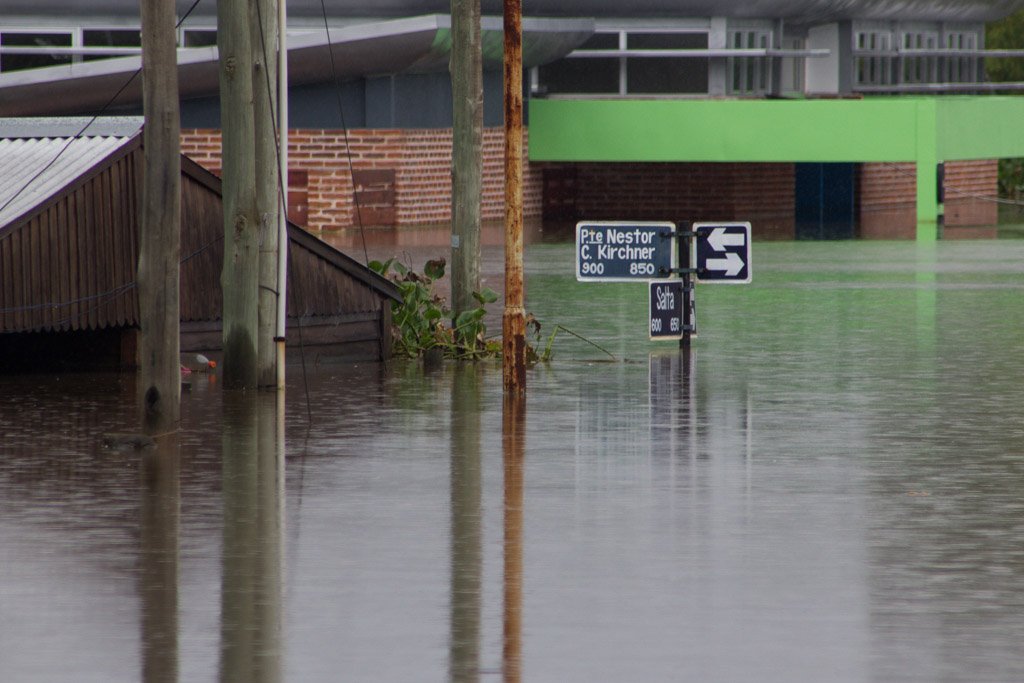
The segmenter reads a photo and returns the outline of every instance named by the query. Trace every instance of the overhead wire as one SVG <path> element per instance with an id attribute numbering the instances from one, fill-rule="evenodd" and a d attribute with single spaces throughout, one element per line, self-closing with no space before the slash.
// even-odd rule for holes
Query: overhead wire
<path id="1" fill-rule="evenodd" d="M 347 161 L 351 180 L 353 187 L 353 200 L 355 219 L 360 233 L 364 255 L 365 265 L 369 265 L 368 252 L 362 216 L 362 209 L 356 189 L 354 165 L 352 154 L 348 128 L 346 123 L 342 99 L 341 84 L 339 79 L 333 51 L 333 45 L 331 40 L 325 0 L 320 0 L 326 41 L 335 93 L 337 106 L 345 144 Z"/>
<path id="2" fill-rule="evenodd" d="M 120 97 L 142 72 L 141 64 L 117 91 L 101 108 L 98 112 L 88 119 L 87 123 L 78 130 L 73 136 L 69 137 L 67 141 L 54 157 L 30 178 L 0 207 L 0 213 L 9 206 L 64 155 L 73 143 L 82 137 L 85 133 Z M 192 5 L 176 24 L 175 29 L 177 31 L 202 0 L 194 0 Z"/>
<path id="3" fill-rule="evenodd" d="M 269 52 L 266 45 L 264 24 L 260 2 L 255 2 L 259 27 L 260 41 L 264 67 L 263 70 L 266 81 L 265 90 L 271 115 L 271 122 L 273 130 L 275 154 L 279 171 L 282 165 L 282 137 L 272 95 L 273 89 L 270 72 L 267 66 L 269 62 Z M 293 287 L 286 287 L 286 292 L 291 293 L 293 302 L 296 302 L 295 318 L 298 333 L 303 382 L 307 413 L 307 425 L 312 425 L 312 411 L 304 345 L 302 335 L 302 313 L 299 309 Z M 288 240 L 287 222 L 288 206 L 286 179 L 281 172 L 277 172 L 278 190 L 286 226 L 283 239 Z M 292 271 L 293 250 L 288 249 L 288 258 L 287 271 Z M 286 98 L 288 93 L 278 93 L 278 98 Z M 280 297 L 280 283 L 276 295 Z M 279 244 L 278 250 L 287 246 Z"/>

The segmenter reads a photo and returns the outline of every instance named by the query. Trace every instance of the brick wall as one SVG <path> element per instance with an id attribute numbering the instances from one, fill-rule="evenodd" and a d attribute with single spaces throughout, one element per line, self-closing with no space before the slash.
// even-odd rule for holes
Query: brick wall
<path id="1" fill-rule="evenodd" d="M 350 130 L 347 135 L 341 130 L 291 130 L 289 142 L 290 196 L 305 196 L 305 212 L 289 212 L 296 219 L 304 213 L 307 227 L 316 230 L 351 227 L 356 224 L 354 193 L 368 188 L 353 188 L 349 162 L 355 170 L 389 170 L 394 172 L 393 202 L 395 225 L 428 225 L 449 222 L 451 215 L 451 166 L 452 134 L 450 129 L 375 130 Z M 486 221 L 501 220 L 504 215 L 503 129 L 489 128 L 484 130 L 482 219 Z M 218 172 L 220 168 L 220 135 L 218 130 L 187 129 L 182 131 L 182 151 L 206 168 Z M 524 213 L 527 218 L 540 217 L 541 190 L 540 174 L 526 164 L 524 168 Z M 376 206 L 373 211 L 362 212 L 367 219 L 390 214 Z M 529 136 L 524 132 L 524 149 Z M 305 187 L 296 186 L 304 179 Z"/>
<path id="2" fill-rule="evenodd" d="M 914 163 L 863 163 L 860 168 L 859 183 L 860 236 L 866 238 L 913 238 L 916 232 L 916 172 Z M 944 198 L 944 224 L 948 229 L 969 226 L 994 226 L 998 220 L 997 191 L 998 160 L 977 160 L 946 162 L 945 167 Z M 947 231 L 949 236 L 953 236 L 953 231 Z"/>
<path id="3" fill-rule="evenodd" d="M 541 171 L 546 173 L 549 190 L 558 192 L 557 206 L 549 208 L 557 211 L 562 220 L 750 220 L 758 238 L 792 238 L 794 234 L 794 166 L 786 163 L 582 163 L 578 164 L 544 164 Z"/>
<path id="4" fill-rule="evenodd" d="M 944 205 L 946 226 L 992 226 L 998 222 L 998 206 L 995 200 L 998 195 L 998 159 L 948 162 L 945 165 L 945 188 Z"/>
<path id="5" fill-rule="evenodd" d="M 870 239 L 913 239 L 916 233 L 916 168 L 914 163 L 864 163 L 860 165 L 858 180 L 859 237 Z"/>

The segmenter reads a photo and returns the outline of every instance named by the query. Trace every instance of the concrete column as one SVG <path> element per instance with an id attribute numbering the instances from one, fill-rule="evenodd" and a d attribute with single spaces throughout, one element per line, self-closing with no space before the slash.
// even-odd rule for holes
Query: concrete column
<path id="1" fill-rule="evenodd" d="M 708 86 L 708 95 L 714 97 L 726 96 L 728 89 L 728 70 L 726 57 L 714 57 L 709 59 Z M 708 49 L 725 49 L 728 45 L 727 19 L 723 17 L 711 17 L 708 38 Z"/>
<path id="2" fill-rule="evenodd" d="M 939 160 L 937 150 L 937 124 L 936 103 L 934 98 L 920 100 L 917 105 L 916 140 L 917 151 L 916 166 L 916 201 L 917 223 L 916 237 L 918 241 L 933 241 L 939 238 L 937 221 L 938 213 L 937 178 L 936 168 Z"/>

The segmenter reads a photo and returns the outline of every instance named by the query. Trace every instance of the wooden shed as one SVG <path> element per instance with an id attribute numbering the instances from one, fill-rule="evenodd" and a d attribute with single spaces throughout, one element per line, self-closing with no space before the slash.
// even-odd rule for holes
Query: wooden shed
<path id="1" fill-rule="evenodd" d="M 142 160 L 141 118 L 111 119 L 0 119 L 0 371 L 125 367 L 135 367 L 139 318 L 136 281 Z M 400 296 L 394 284 L 297 226 L 289 225 L 289 266 L 287 302 L 287 337 L 290 352 L 300 347 L 312 357 L 370 361 L 390 355 L 390 303 Z M 182 160 L 181 305 L 181 351 L 217 352 L 221 346 L 221 269 L 223 258 L 223 221 L 220 179 L 183 155 Z"/>

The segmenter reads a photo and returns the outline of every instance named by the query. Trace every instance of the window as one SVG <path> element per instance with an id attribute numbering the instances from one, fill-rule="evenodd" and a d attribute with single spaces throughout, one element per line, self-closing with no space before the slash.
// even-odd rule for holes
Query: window
<path id="1" fill-rule="evenodd" d="M 855 34 L 854 40 L 855 70 L 855 85 L 866 85 L 870 86 L 889 85 L 893 83 L 892 61 L 893 48 L 891 31 L 860 31 Z"/>
<path id="2" fill-rule="evenodd" d="M 934 56 L 907 56 L 902 58 L 901 76 L 904 83 L 934 83 L 939 81 L 938 72 L 938 58 Z M 904 32 L 902 40 L 902 49 L 907 50 L 935 50 L 938 46 L 938 37 L 936 33 L 930 32 Z"/>
<path id="3" fill-rule="evenodd" d="M 734 94 L 757 95 L 762 95 L 769 90 L 769 67 L 767 57 L 729 57 L 729 91 Z M 763 30 L 738 30 L 730 33 L 729 40 L 729 47 L 733 49 L 769 49 L 771 39 L 770 32 Z"/>
<path id="4" fill-rule="evenodd" d="M 216 46 L 217 42 L 217 34 L 216 30 L 201 29 L 183 29 L 180 45 L 183 47 L 189 48 L 194 47 L 203 47 Z"/>
<path id="5" fill-rule="evenodd" d="M 538 86 L 541 92 L 556 94 L 706 94 L 708 90 L 708 57 L 670 56 L 637 56 L 636 51 L 708 49 L 708 37 L 706 32 L 681 31 L 677 32 L 632 32 L 616 31 L 595 34 L 578 49 L 582 51 L 610 51 L 608 58 L 598 55 L 574 56 L 538 68 Z"/>
<path id="6" fill-rule="evenodd" d="M 564 59 L 539 67 L 540 88 L 549 93 L 598 94 L 603 93 L 611 94 L 619 92 L 619 57 L 580 58 Z M 578 49 L 583 50 L 617 50 L 619 46 L 619 32 L 613 33 L 595 33 Z"/>
<path id="7" fill-rule="evenodd" d="M 629 57 L 626 61 L 626 92 L 633 94 L 706 94 L 708 90 L 708 59 L 704 57 Z M 708 37 L 706 33 L 629 33 L 627 37 L 627 48 L 631 50 L 667 50 L 708 49 Z"/>
<path id="8" fill-rule="evenodd" d="M 0 46 L 5 47 L 36 48 L 30 53 L 0 54 L 0 72 L 52 66 L 72 63 L 72 58 L 70 54 L 47 53 L 46 48 L 72 48 L 72 32 L 52 32 L 6 31 L 0 34 Z"/>
<path id="9" fill-rule="evenodd" d="M 974 83 L 978 81 L 978 58 L 974 56 L 949 56 L 945 61 L 945 77 L 948 82 Z M 959 50 L 976 50 L 978 46 L 978 35 L 974 32 L 964 32 L 960 31 L 947 33 L 945 48 Z"/>
<path id="10" fill-rule="evenodd" d="M 106 47 L 117 48 L 141 48 L 141 34 L 139 30 L 105 30 L 87 29 L 82 31 L 82 46 L 89 48 L 102 48 Z M 106 58 L 105 54 L 89 55 L 82 58 L 86 61 Z"/>

